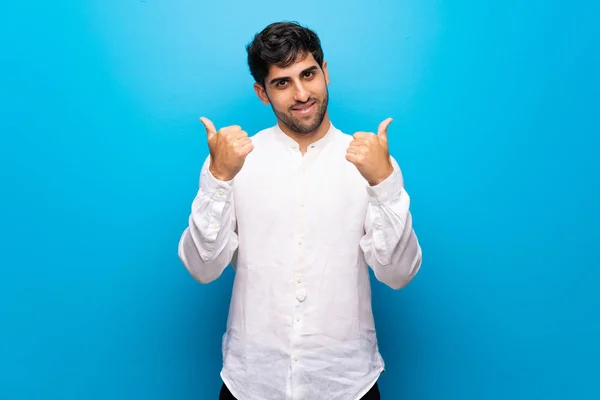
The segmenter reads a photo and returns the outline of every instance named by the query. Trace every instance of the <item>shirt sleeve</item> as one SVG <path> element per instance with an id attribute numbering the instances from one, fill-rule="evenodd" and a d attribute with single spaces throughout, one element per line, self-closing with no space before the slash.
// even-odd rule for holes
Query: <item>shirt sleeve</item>
<path id="1" fill-rule="evenodd" d="M 195 198 L 192 203 L 191 213 L 188 220 L 188 225 L 180 238 L 178 250 L 179 257 L 191 275 L 201 283 L 208 283 L 217 279 L 235 256 L 238 246 L 238 236 L 236 230 L 236 221 L 233 192 L 233 181 L 220 181 L 213 176 L 209 169 L 210 157 L 207 157 L 201 171 L 199 189 Z"/>
<path id="2" fill-rule="evenodd" d="M 409 209 L 410 203 L 410 198 L 404 187 L 402 174 L 397 161 L 391 158 L 394 169 L 393 173 L 384 181 L 374 186 L 367 185 L 368 203 L 364 226 L 365 232 L 360 241 L 360 245 L 368 264 L 371 266 L 377 279 L 394 289 L 399 289 L 407 285 L 413 278 L 420 268 L 422 261 L 422 251 L 417 237 L 412 225 L 412 216 Z"/>

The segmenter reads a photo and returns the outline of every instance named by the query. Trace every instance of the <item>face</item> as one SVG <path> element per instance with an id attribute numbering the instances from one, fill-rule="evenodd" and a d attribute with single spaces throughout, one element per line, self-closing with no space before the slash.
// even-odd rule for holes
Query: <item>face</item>
<path id="1" fill-rule="evenodd" d="M 277 117 L 283 124 L 296 133 L 310 133 L 316 130 L 324 120 L 327 111 L 328 99 L 328 88 L 329 80 L 326 61 L 321 69 L 312 54 L 308 53 L 306 57 L 285 68 L 281 68 L 277 66 L 271 66 L 264 87 L 256 82 L 255 89 L 257 94 L 265 104 L 270 104 Z"/>

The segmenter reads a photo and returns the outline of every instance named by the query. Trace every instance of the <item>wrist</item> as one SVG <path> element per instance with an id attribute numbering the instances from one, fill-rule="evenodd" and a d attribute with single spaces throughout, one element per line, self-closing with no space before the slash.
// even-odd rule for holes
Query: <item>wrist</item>
<path id="1" fill-rule="evenodd" d="M 215 179 L 226 182 L 231 181 L 234 177 L 227 173 L 212 165 L 210 165 L 209 168 L 210 173 L 212 174 Z"/>
<path id="2" fill-rule="evenodd" d="M 392 164 L 390 163 L 388 167 L 376 178 L 368 181 L 369 185 L 372 186 L 376 186 L 383 182 L 384 181 L 389 177 L 391 176 L 394 171 Z"/>

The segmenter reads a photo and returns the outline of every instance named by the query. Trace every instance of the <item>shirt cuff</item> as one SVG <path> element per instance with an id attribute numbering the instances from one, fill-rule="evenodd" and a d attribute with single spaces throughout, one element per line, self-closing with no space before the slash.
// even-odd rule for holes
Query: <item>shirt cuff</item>
<path id="1" fill-rule="evenodd" d="M 366 189 L 369 195 L 370 200 L 377 204 L 385 203 L 401 195 L 403 187 L 400 171 L 394 167 L 394 171 L 385 180 L 374 186 L 367 185 Z"/>
<path id="2" fill-rule="evenodd" d="M 202 190 L 208 194 L 216 200 L 221 200 L 226 201 L 232 189 L 233 185 L 233 179 L 228 181 L 223 181 L 218 179 L 212 174 L 207 167 L 203 175 L 202 184 Z"/>

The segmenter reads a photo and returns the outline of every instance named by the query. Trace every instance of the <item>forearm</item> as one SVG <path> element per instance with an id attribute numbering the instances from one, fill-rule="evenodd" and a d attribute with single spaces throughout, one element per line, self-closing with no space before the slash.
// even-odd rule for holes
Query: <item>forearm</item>
<path id="1" fill-rule="evenodd" d="M 402 176 L 398 166 L 394 160 L 394 171 L 391 176 L 379 185 L 368 188 L 369 196 L 368 208 L 365 223 L 365 234 L 361 240 L 360 244 L 368 263 L 373 270 L 377 279 L 395 289 L 399 289 L 407 285 L 417 273 L 421 265 L 422 253 L 418 240 L 412 225 L 412 216 L 409 210 L 410 198 L 403 186 Z"/>
<path id="2" fill-rule="evenodd" d="M 181 260 L 191 275 L 201 283 L 208 283 L 218 278 L 230 263 L 238 246 L 238 239 L 235 230 L 236 221 L 233 200 L 233 192 L 232 182 L 225 182 L 217 180 L 208 170 L 208 163 L 205 163 L 201 172 L 200 187 L 197 195 L 192 204 L 192 211 L 188 221 L 188 226 L 183 233 L 180 240 L 178 253 Z"/>

